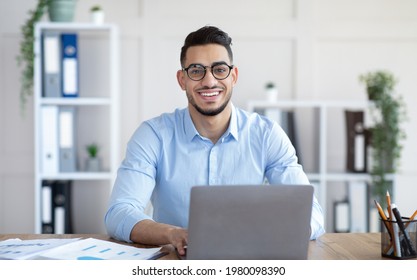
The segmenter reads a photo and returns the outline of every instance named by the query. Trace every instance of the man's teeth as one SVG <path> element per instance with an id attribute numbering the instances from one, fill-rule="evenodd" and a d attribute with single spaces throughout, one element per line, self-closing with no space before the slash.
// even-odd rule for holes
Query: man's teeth
<path id="1" fill-rule="evenodd" d="M 219 92 L 213 92 L 209 93 L 201 93 L 202 96 L 209 97 L 219 95 Z"/>

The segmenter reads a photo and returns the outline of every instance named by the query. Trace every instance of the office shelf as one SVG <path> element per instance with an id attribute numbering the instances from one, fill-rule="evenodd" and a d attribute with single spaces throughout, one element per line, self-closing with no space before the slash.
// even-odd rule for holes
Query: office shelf
<path id="1" fill-rule="evenodd" d="M 247 105 L 248 111 L 254 112 L 265 113 L 265 110 L 287 110 L 294 111 L 296 115 L 307 110 L 313 113 L 304 118 L 297 118 L 296 124 L 298 129 L 303 122 L 313 124 L 313 126 L 304 124 L 302 129 L 309 130 L 310 135 L 296 138 L 305 149 L 302 155 L 302 160 L 308 162 L 309 167 L 306 174 L 310 181 L 315 187 L 317 197 L 324 211 L 328 216 L 328 187 L 333 183 L 346 183 L 349 187 L 350 191 L 349 195 L 354 193 L 361 196 L 360 198 L 350 197 L 351 200 L 365 200 L 367 194 L 367 183 L 371 182 L 371 176 L 366 173 L 356 173 L 344 171 L 345 158 L 338 159 L 339 164 L 339 168 L 332 166 L 329 159 L 329 148 L 337 141 L 346 139 L 341 136 L 336 140 L 335 134 L 345 133 L 345 124 L 344 119 L 332 119 L 335 111 L 337 111 L 341 117 L 344 110 L 362 110 L 366 112 L 372 104 L 366 101 L 336 100 L 277 100 L 275 103 L 267 100 L 250 100 Z M 342 122 L 338 125 L 339 131 L 334 131 L 329 128 L 330 124 L 338 121 Z M 367 231 L 369 228 L 369 218 L 366 226 L 360 225 L 356 231 Z M 396 180 L 395 174 L 388 174 L 387 179 L 393 181 L 393 188 L 395 188 Z M 369 205 L 359 205 L 360 211 L 369 211 Z M 365 213 L 360 213 L 362 217 L 353 217 L 350 219 L 362 219 L 368 215 Z M 346 145 L 340 145 L 340 149 L 344 152 L 346 151 Z M 311 145 L 306 147 L 306 143 Z M 363 203 L 361 201 L 355 205 Z"/>
<path id="2" fill-rule="evenodd" d="M 88 23 L 62 23 L 40 22 L 35 27 L 35 39 L 34 84 L 35 162 L 34 202 L 35 233 L 41 233 L 42 229 L 42 181 L 47 180 L 72 180 L 72 188 L 85 187 L 91 185 L 93 191 L 104 189 L 107 194 L 111 190 L 116 174 L 120 158 L 119 146 L 119 32 L 117 26 L 112 24 L 97 25 Z M 78 34 L 78 47 L 79 93 L 78 97 L 43 97 L 43 70 L 42 35 L 45 31 L 72 32 Z M 42 138 L 41 133 L 42 129 L 41 114 L 42 107 L 53 105 L 59 108 L 69 106 L 76 108 L 77 112 L 75 120 L 75 146 L 77 161 L 77 169 L 73 172 L 46 172 L 42 170 L 41 157 Z M 94 142 L 98 143 L 100 147 L 99 155 L 102 160 L 102 171 L 96 172 L 86 172 L 83 163 L 87 158 L 86 145 Z M 104 213 L 96 213 L 95 219 L 102 221 Z M 90 199 L 94 201 L 95 196 Z"/>

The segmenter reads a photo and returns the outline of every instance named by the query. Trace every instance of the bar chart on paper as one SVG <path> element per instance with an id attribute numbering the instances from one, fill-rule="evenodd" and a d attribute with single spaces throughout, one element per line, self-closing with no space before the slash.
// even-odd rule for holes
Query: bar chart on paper
<path id="1" fill-rule="evenodd" d="M 160 251 L 161 247 L 153 248 L 138 248 L 93 238 L 87 238 L 58 247 L 39 255 L 39 259 L 53 259 L 76 260 L 137 260 L 154 259 L 164 254 Z"/>

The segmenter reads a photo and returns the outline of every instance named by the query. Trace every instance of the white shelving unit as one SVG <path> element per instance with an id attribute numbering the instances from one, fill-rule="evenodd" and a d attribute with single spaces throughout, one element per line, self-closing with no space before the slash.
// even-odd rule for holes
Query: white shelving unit
<path id="1" fill-rule="evenodd" d="M 311 153 L 317 155 L 317 159 L 314 159 L 315 170 L 306 172 L 309 179 L 316 188 L 316 194 L 325 214 L 328 213 L 327 205 L 328 199 L 327 195 L 329 182 L 346 182 L 349 186 L 349 196 L 355 196 L 359 193 L 362 197 L 348 197 L 353 202 L 359 199 L 365 199 L 366 183 L 371 181 L 371 175 L 364 173 L 356 173 L 346 172 L 341 169 L 334 171 L 329 164 L 329 145 L 332 140 L 330 133 L 338 133 L 333 131 L 329 131 L 329 112 L 333 110 L 360 110 L 367 111 L 369 105 L 367 102 L 342 100 L 338 101 L 320 100 L 280 100 L 275 102 L 271 102 L 266 100 L 253 100 L 248 102 L 247 109 L 252 112 L 259 110 L 271 109 L 286 110 L 295 110 L 304 109 L 315 110 L 315 115 L 317 122 L 316 127 L 311 130 L 318 135 L 308 137 L 304 139 L 298 139 L 298 141 L 315 141 L 316 146 L 311 148 L 318 150 L 318 153 Z M 356 204 L 358 209 L 354 209 L 350 221 L 353 231 L 366 231 L 366 213 L 362 212 L 366 210 L 366 201 L 360 201 Z M 387 178 L 393 181 L 393 187 L 395 191 L 396 185 L 395 175 L 391 174 Z M 345 121 L 338 126 L 344 128 L 340 131 L 345 131 Z M 297 126 L 304 120 L 297 118 Z M 344 165 L 345 159 L 341 159 Z M 345 146 L 342 151 L 346 151 Z"/>
<path id="2" fill-rule="evenodd" d="M 86 187 L 92 185 L 101 188 L 106 188 L 105 193 L 109 193 L 115 178 L 120 158 L 119 149 L 119 36 L 117 25 L 107 24 L 98 25 L 86 23 L 57 23 L 43 22 L 37 24 L 35 28 L 35 44 L 34 79 L 35 165 L 34 202 L 35 233 L 41 233 L 42 222 L 41 215 L 41 189 L 43 180 L 73 180 L 72 188 Z M 78 34 L 79 91 L 79 96 L 71 98 L 64 97 L 54 98 L 43 97 L 42 78 L 42 34 L 46 31 L 69 32 Z M 42 171 L 41 162 L 41 132 L 42 128 L 41 115 L 41 107 L 50 105 L 63 106 L 72 106 L 77 109 L 76 126 L 76 142 L 77 168 L 76 172 L 47 174 Z M 95 172 L 85 172 L 83 166 L 83 161 L 87 156 L 85 146 L 92 142 L 97 142 L 100 149 L 99 154 L 103 162 L 103 171 Z M 99 204 L 96 197 L 91 197 L 89 201 Z M 100 212 L 96 218 L 101 222 L 103 218 Z M 98 190 L 92 186 L 91 190 Z"/>

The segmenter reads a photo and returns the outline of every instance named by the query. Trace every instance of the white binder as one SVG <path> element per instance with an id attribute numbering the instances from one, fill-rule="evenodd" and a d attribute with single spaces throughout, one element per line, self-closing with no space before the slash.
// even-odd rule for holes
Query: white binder
<path id="1" fill-rule="evenodd" d="M 41 109 L 41 157 L 41 172 L 45 174 L 55 174 L 59 172 L 59 161 L 58 138 L 58 107 L 53 105 L 49 106 L 42 106 Z"/>
<path id="2" fill-rule="evenodd" d="M 41 198 L 42 210 L 42 233 L 46 234 L 50 234 L 54 232 L 53 225 L 52 201 L 53 192 L 52 187 L 52 182 L 48 181 L 43 181 L 42 184 Z"/>
<path id="3" fill-rule="evenodd" d="M 60 172 L 76 172 L 76 164 L 75 141 L 75 107 L 71 106 L 62 106 L 59 110 L 59 168 Z"/>
<path id="4" fill-rule="evenodd" d="M 43 34 L 43 47 L 42 51 L 43 65 L 43 86 L 42 95 L 45 97 L 61 97 L 61 46 L 60 33 L 53 31 L 45 31 Z"/>

